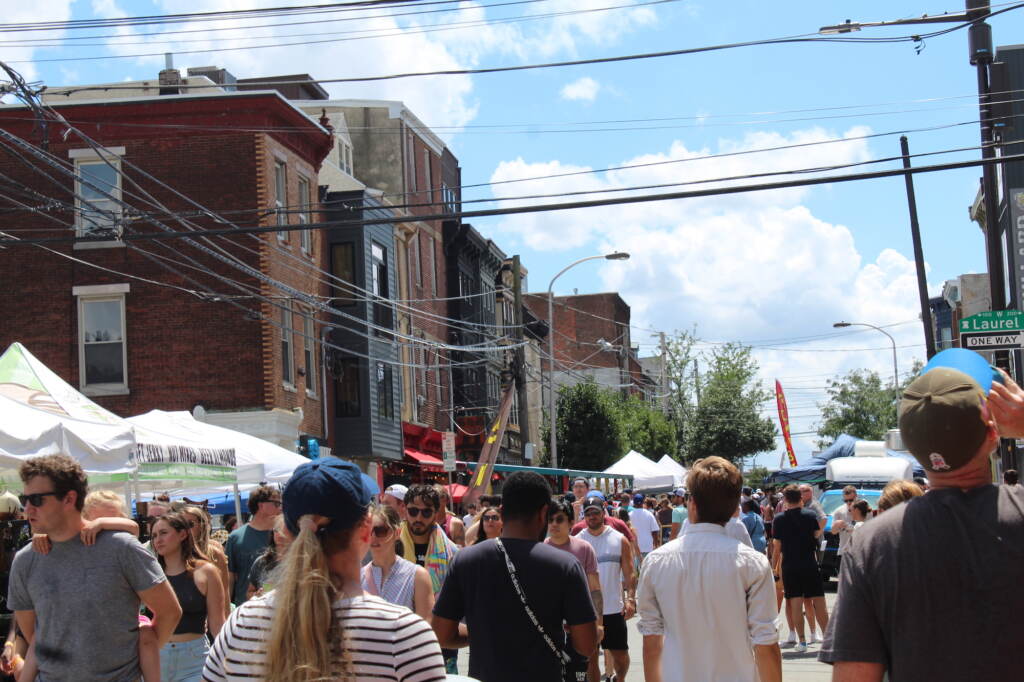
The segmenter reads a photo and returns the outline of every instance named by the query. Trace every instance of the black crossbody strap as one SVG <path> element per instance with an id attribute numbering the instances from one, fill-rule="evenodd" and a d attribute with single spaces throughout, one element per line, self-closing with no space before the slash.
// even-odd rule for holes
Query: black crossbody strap
<path id="1" fill-rule="evenodd" d="M 549 647 L 556 656 L 563 667 L 563 672 L 565 666 L 569 659 L 568 655 L 559 647 L 553 641 L 540 623 L 527 601 L 526 597 L 517 578 L 515 567 L 510 558 L 508 553 L 504 547 L 500 538 L 496 538 L 495 543 L 504 558 L 512 584 L 521 601 L 528 616 L 535 626 Z"/>

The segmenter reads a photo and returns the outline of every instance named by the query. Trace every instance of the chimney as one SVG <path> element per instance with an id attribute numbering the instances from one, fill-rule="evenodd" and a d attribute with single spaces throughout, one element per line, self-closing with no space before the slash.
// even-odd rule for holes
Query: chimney
<path id="1" fill-rule="evenodd" d="M 169 68 L 159 72 L 159 95 L 175 95 L 180 94 L 180 86 L 182 83 L 181 74 L 177 69 Z"/>

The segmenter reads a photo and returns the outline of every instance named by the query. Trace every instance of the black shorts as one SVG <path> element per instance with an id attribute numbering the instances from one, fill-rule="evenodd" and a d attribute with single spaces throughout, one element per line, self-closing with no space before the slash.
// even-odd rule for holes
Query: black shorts
<path id="1" fill-rule="evenodd" d="M 811 598 L 824 596 L 824 587 L 818 567 L 813 563 L 801 566 L 787 568 L 785 565 L 782 569 L 782 579 L 785 598 Z"/>
<path id="2" fill-rule="evenodd" d="M 614 651 L 623 651 L 628 650 L 628 639 L 626 625 L 626 621 L 622 613 L 603 615 L 604 635 L 601 644 L 602 649 Z"/>

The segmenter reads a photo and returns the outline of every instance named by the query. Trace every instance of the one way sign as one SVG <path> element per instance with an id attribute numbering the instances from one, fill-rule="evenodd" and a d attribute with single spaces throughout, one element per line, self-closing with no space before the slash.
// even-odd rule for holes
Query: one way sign
<path id="1" fill-rule="evenodd" d="M 1012 350 L 1024 347 L 1024 332 L 1017 331 L 999 332 L 963 333 L 960 335 L 962 347 L 977 351 Z"/>

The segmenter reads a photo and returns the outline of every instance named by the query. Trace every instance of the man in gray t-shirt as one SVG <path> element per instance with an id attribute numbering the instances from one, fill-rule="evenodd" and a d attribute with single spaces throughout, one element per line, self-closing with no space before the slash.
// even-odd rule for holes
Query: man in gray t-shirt
<path id="1" fill-rule="evenodd" d="M 16 554 L 10 574 L 8 602 L 24 635 L 34 643 L 39 669 L 37 680 L 43 682 L 71 680 L 78 682 L 127 682 L 139 679 L 138 643 L 140 627 L 152 627 L 160 646 L 167 642 L 180 618 L 181 608 L 156 558 L 129 534 L 104 531 L 97 535 L 94 546 L 84 546 L 80 536 L 83 526 L 81 511 L 86 485 L 86 476 L 76 461 L 64 455 L 51 455 L 27 460 L 19 471 L 25 486 L 25 511 L 35 533 L 47 533 L 53 547 L 45 556 L 27 546 Z M 141 600 L 154 614 L 152 626 L 140 626 L 137 614 Z"/>

